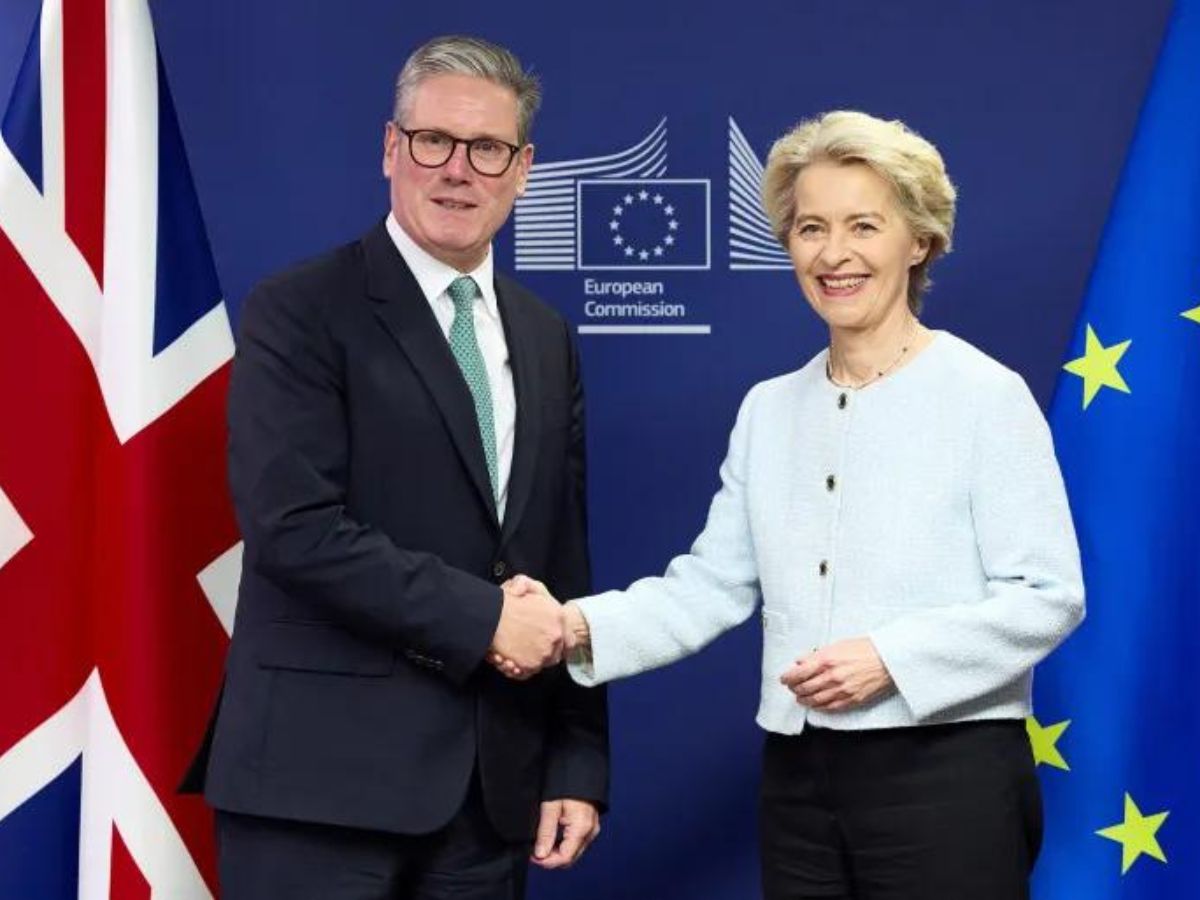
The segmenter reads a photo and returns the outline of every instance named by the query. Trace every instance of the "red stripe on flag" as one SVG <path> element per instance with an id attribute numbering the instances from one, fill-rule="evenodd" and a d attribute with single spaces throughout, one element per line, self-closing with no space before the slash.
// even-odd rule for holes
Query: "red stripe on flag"
<path id="1" fill-rule="evenodd" d="M 91 267 L 99 283 L 103 285 L 104 225 L 105 196 L 107 68 L 106 64 L 107 0 L 63 0 L 63 78 L 65 177 L 65 218 L 67 231 Z"/>
<path id="2" fill-rule="evenodd" d="M 119 831 L 114 826 L 112 836 L 112 848 L 109 897 L 113 900 L 150 900 L 152 895 L 150 885 L 134 861 Z"/>

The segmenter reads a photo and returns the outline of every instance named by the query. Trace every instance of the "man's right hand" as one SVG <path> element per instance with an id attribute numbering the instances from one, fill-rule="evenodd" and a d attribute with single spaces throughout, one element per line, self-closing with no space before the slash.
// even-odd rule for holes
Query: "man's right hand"
<path id="1" fill-rule="evenodd" d="M 554 665 L 561 661 L 564 647 L 563 636 L 563 611 L 559 603 L 545 593 L 533 591 L 518 594 L 511 582 L 503 587 L 503 604 L 500 619 L 489 652 L 490 660 L 504 659 L 512 670 L 505 673 L 517 678 L 528 678 L 547 666 Z"/>

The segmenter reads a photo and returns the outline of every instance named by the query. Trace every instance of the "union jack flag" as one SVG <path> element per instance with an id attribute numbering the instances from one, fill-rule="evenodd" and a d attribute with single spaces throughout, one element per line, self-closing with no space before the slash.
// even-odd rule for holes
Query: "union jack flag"
<path id="1" fill-rule="evenodd" d="M 211 819 L 201 800 L 174 792 L 200 737 L 219 682 L 242 552 L 225 483 L 223 409 L 233 342 L 145 0 L 44 0 L 0 132 L 0 550 L 0 898 L 210 897 L 215 889 Z"/>

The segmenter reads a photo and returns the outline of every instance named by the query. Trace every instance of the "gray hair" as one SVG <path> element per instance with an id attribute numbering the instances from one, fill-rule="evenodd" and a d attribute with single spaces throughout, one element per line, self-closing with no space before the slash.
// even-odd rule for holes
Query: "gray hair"
<path id="1" fill-rule="evenodd" d="M 407 60 L 396 80 L 393 117 L 399 123 L 409 108 L 413 92 L 424 79 L 435 75 L 454 74 L 478 77 L 513 91 L 517 99 L 518 115 L 517 130 L 519 143 L 523 145 L 527 142 L 533 119 L 541 100 L 541 87 L 537 77 L 524 70 L 518 58 L 510 50 L 480 38 L 460 35 L 436 37 L 415 50 Z"/>
<path id="2" fill-rule="evenodd" d="M 929 250 L 922 262 L 912 267 L 908 287 L 908 306 L 915 313 L 920 311 L 922 296 L 931 283 L 927 272 L 933 260 L 950 252 L 955 215 L 956 191 L 947 174 L 941 155 L 933 145 L 898 120 L 886 121 L 858 111 L 833 111 L 799 123 L 775 143 L 769 153 L 762 182 L 762 200 L 775 237 L 787 249 L 795 215 L 795 182 L 802 169 L 815 161 L 865 164 L 890 185 L 907 225 L 917 238 L 929 240 Z"/>

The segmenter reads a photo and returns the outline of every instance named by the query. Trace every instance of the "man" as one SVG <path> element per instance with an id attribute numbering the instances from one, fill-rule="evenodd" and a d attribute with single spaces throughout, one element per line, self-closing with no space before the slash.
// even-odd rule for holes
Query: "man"
<path id="1" fill-rule="evenodd" d="M 540 88 L 509 51 L 481 40 L 452 36 L 428 42 L 409 58 L 397 81 L 394 120 L 386 125 L 382 171 L 390 181 L 391 215 L 362 239 L 261 284 L 245 302 L 230 392 L 230 481 L 245 542 L 244 568 L 227 673 L 207 759 L 205 795 L 217 811 L 219 872 L 224 898 L 520 898 L 529 854 L 547 869 L 569 865 L 595 836 L 607 792 L 607 722 L 604 696 L 577 688 L 560 668 L 562 608 L 546 597 L 518 598 L 501 585 L 516 571 L 538 575 L 558 597 L 588 594 L 582 401 L 576 353 L 565 321 L 523 288 L 493 271 L 491 241 L 526 184 L 534 152 L 527 139 Z M 529 679 L 510 682 L 488 665 L 489 658 L 511 660 Z"/>

